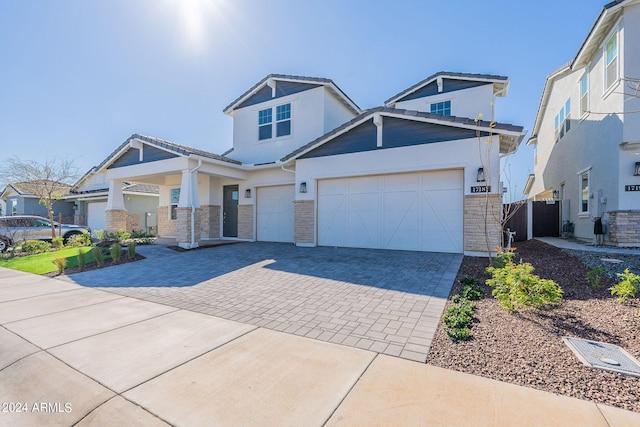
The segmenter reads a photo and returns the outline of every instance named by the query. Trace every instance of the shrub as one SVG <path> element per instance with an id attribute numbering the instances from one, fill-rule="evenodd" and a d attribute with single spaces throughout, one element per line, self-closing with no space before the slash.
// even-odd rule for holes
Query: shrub
<path id="1" fill-rule="evenodd" d="M 628 268 L 622 273 L 616 273 L 620 280 L 617 284 L 610 288 L 612 295 L 616 295 L 619 302 L 623 303 L 627 302 L 631 298 L 633 298 L 637 295 L 640 284 L 640 276 L 630 272 Z"/>
<path id="2" fill-rule="evenodd" d="M 64 239 L 61 237 L 56 237 L 52 239 L 52 246 L 59 249 L 63 247 L 64 245 Z"/>
<path id="3" fill-rule="evenodd" d="M 514 247 L 510 248 L 506 248 L 498 247 L 496 256 L 493 260 L 493 267 L 500 268 L 505 267 L 508 263 L 512 263 L 515 256 L 515 252 L 516 248 Z"/>
<path id="4" fill-rule="evenodd" d="M 121 260 L 122 252 L 122 248 L 120 244 L 118 243 L 114 243 L 109 249 L 110 254 L 112 260 L 114 264 L 119 264 Z"/>
<path id="5" fill-rule="evenodd" d="M 84 271 L 86 264 L 86 254 L 82 249 L 78 249 L 77 261 L 78 265 L 80 271 Z"/>
<path id="6" fill-rule="evenodd" d="M 477 285 L 465 285 L 460 292 L 459 295 L 463 298 L 470 301 L 476 301 L 482 299 L 484 296 L 484 290 L 476 284 Z"/>
<path id="7" fill-rule="evenodd" d="M 89 246 L 92 244 L 92 240 L 90 234 L 85 232 L 86 233 L 81 233 L 75 234 L 69 237 L 67 241 L 67 246 L 72 247 L 78 247 Z"/>
<path id="8" fill-rule="evenodd" d="M 58 274 L 63 274 L 66 266 L 67 260 L 66 258 L 61 256 L 56 256 L 52 262 L 54 263 L 58 271 Z"/>
<path id="9" fill-rule="evenodd" d="M 121 241 L 126 240 L 131 238 L 131 234 L 127 231 L 123 229 L 121 229 L 114 232 L 108 232 L 104 233 L 104 239 L 100 239 L 103 240 L 108 239 Z"/>
<path id="10" fill-rule="evenodd" d="M 99 241 L 105 240 L 107 238 L 107 234 L 105 230 L 99 229 L 93 231 L 96 237 Z"/>
<path id="11" fill-rule="evenodd" d="M 605 267 L 590 267 L 590 269 L 586 275 L 586 279 L 593 289 L 599 289 L 597 290 L 603 289 L 603 285 L 601 284 L 601 280 L 605 272 Z"/>
<path id="12" fill-rule="evenodd" d="M 531 264 L 522 262 L 515 264 L 509 259 L 502 268 L 496 267 L 489 267 L 485 270 L 492 275 L 492 278 L 487 280 L 486 284 L 494 288 L 492 292 L 493 295 L 506 310 L 513 311 L 527 307 L 541 308 L 546 305 L 560 302 L 563 294 L 561 287 L 552 280 L 542 279 L 531 273 L 535 270 Z"/>
<path id="13" fill-rule="evenodd" d="M 51 244 L 45 241 L 41 240 L 27 240 L 22 243 L 22 248 L 21 248 L 23 252 L 34 253 L 41 253 L 49 251 L 51 248 Z"/>
<path id="14" fill-rule="evenodd" d="M 471 338 L 470 329 L 472 325 L 474 311 L 476 307 L 474 303 L 464 299 L 461 299 L 457 304 L 449 308 L 443 317 L 443 321 L 447 329 L 446 332 L 450 338 L 456 341 L 464 341 Z"/>
<path id="15" fill-rule="evenodd" d="M 135 259 L 136 254 L 135 249 L 136 251 L 136 242 L 132 240 L 132 241 L 129 242 L 127 246 L 127 257 L 130 261 L 131 260 Z"/>
<path id="16" fill-rule="evenodd" d="M 99 247 L 94 247 L 91 252 L 98 266 L 99 267 L 103 267 L 105 262 L 104 257 L 104 255 L 101 248 Z"/>

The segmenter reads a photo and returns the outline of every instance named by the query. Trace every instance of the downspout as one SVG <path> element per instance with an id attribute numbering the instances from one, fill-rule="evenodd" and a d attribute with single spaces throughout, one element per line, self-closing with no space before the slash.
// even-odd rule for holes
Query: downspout
<path id="1" fill-rule="evenodd" d="M 191 206 L 191 241 L 190 248 L 195 248 L 195 207 L 192 193 L 190 196 Z M 198 165 L 189 171 L 190 181 L 190 191 L 193 192 L 193 173 L 197 171 L 201 167 L 202 163 L 201 159 L 198 160 Z"/>
<path id="2" fill-rule="evenodd" d="M 286 169 L 283 163 L 281 166 L 281 167 L 283 171 L 288 171 L 286 172 L 294 173 L 295 175 L 295 170 Z"/>

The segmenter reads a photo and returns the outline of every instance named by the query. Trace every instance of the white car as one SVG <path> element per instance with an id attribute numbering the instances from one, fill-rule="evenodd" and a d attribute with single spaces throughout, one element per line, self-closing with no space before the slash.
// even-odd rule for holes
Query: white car
<path id="1" fill-rule="evenodd" d="M 51 240 L 51 222 L 46 218 L 30 215 L 0 216 L 0 252 L 3 252 L 15 242 L 22 240 Z M 92 233 L 89 227 L 78 225 L 61 224 L 54 222 L 56 232 L 56 236 L 62 236 L 65 242 L 73 235 L 85 233 Z"/>

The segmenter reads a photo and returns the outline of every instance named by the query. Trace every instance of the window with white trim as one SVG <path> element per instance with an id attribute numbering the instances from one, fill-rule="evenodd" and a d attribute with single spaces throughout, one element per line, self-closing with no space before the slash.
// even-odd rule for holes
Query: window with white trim
<path id="1" fill-rule="evenodd" d="M 560 112 L 554 117 L 554 122 L 556 141 L 557 142 L 567 133 L 569 132 L 571 125 L 570 119 L 571 109 L 571 101 L 569 97 L 562 108 L 561 106 Z"/>
<path id="2" fill-rule="evenodd" d="M 259 138 L 261 140 L 270 139 L 272 136 L 272 108 L 262 110 L 258 111 Z"/>
<path id="3" fill-rule="evenodd" d="M 285 136 L 291 134 L 291 104 L 287 103 L 276 107 L 276 137 Z"/>
<path id="4" fill-rule="evenodd" d="M 450 100 L 446 101 L 438 102 L 430 104 L 430 113 L 432 114 L 436 114 L 440 115 L 449 116 L 451 115 L 451 101 Z"/>
<path id="5" fill-rule="evenodd" d="M 589 109 L 589 75 L 586 71 L 580 80 L 580 111 L 581 115 L 585 115 Z"/>
<path id="6" fill-rule="evenodd" d="M 588 213 L 589 211 L 589 170 L 579 175 L 579 193 L 580 191 L 579 197 L 580 201 L 579 208 L 579 213 Z"/>
<path id="7" fill-rule="evenodd" d="M 604 72 L 605 78 L 605 91 L 609 88 L 617 81 L 618 75 L 618 42 L 617 31 L 609 39 L 606 44 L 605 49 L 605 68 Z"/>
<path id="8" fill-rule="evenodd" d="M 177 207 L 179 202 L 180 192 L 180 188 L 174 188 L 170 190 L 170 219 L 175 220 L 177 219 Z"/>

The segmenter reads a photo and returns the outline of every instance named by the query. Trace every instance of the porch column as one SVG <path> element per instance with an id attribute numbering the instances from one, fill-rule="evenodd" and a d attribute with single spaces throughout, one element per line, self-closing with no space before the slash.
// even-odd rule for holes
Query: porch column
<path id="1" fill-rule="evenodd" d="M 109 189 L 106 209 L 105 210 L 106 219 L 105 224 L 106 231 L 110 232 L 114 232 L 121 229 L 126 229 L 126 211 L 124 203 L 124 199 L 122 189 L 122 181 L 116 180 L 109 180 Z"/>
<path id="2" fill-rule="evenodd" d="M 198 173 L 189 169 L 184 169 L 182 172 L 180 195 L 177 208 L 176 231 L 176 240 L 179 246 L 185 248 L 191 248 L 198 247 L 198 242 L 200 239 L 200 207 L 198 187 Z"/>

